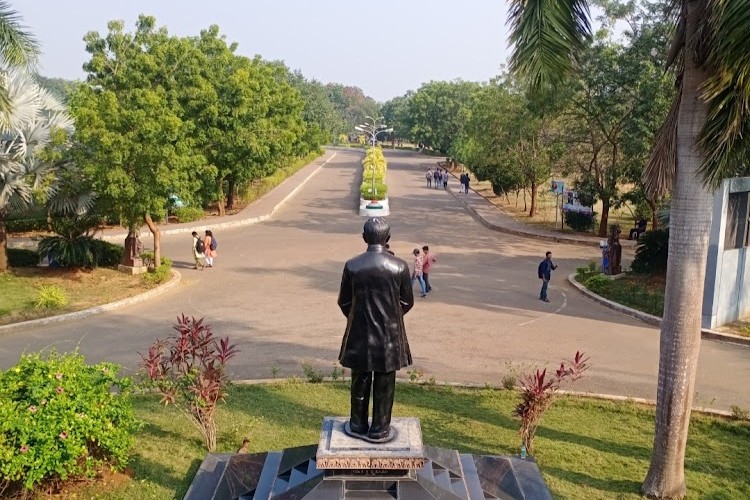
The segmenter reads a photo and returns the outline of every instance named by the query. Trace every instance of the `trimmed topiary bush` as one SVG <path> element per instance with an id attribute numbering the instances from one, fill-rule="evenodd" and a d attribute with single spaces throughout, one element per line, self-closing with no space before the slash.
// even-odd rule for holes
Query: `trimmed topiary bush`
<path id="1" fill-rule="evenodd" d="M 197 207 L 192 207 L 186 206 L 184 207 L 178 207 L 174 208 L 170 211 L 171 215 L 175 216 L 181 223 L 191 222 L 202 219 L 205 215 L 204 209 Z"/>
<path id="2" fill-rule="evenodd" d="M 360 188 L 360 193 L 363 199 L 370 200 L 381 200 L 385 198 L 387 194 L 387 185 L 380 183 L 375 182 L 375 193 L 372 192 L 372 182 L 363 182 Z"/>
<path id="3" fill-rule="evenodd" d="M 40 258 L 37 252 L 30 250 L 24 249 L 8 248 L 7 251 L 9 266 L 17 268 L 22 267 L 36 267 L 39 263 Z"/>
<path id="4" fill-rule="evenodd" d="M 87 365 L 79 353 L 59 354 L 53 351 L 44 357 L 40 354 L 23 355 L 16 366 L 0 373 L 0 493 L 4 498 L 70 479 L 94 477 L 104 466 L 120 470 L 126 465 L 133 441 L 132 434 L 138 427 L 131 405 L 131 380 L 117 376 L 120 366 L 110 363 Z"/>
<path id="5" fill-rule="evenodd" d="M 124 246 L 101 240 L 94 240 L 92 248 L 97 266 L 108 267 L 115 267 L 121 263 L 124 250 Z"/>
<path id="6" fill-rule="evenodd" d="M 572 211 L 564 211 L 564 220 L 565 224 L 575 231 L 580 232 L 587 232 L 592 230 L 596 222 L 596 213 L 590 213 L 590 214 Z"/>

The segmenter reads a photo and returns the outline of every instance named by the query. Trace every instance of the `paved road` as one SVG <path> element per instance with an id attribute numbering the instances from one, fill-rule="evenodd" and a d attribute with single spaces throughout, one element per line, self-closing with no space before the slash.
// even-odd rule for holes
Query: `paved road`
<path id="1" fill-rule="evenodd" d="M 388 151 L 391 201 L 392 249 L 405 259 L 414 247 L 430 244 L 439 258 L 431 276 L 435 290 L 428 299 L 421 299 L 405 319 L 416 367 L 439 380 L 497 384 L 508 369 L 550 364 L 581 349 L 591 355 L 591 373 L 575 389 L 654 399 L 658 357 L 658 330 L 588 301 L 566 283 L 565 275 L 599 255 L 595 248 L 538 242 L 491 231 L 474 221 L 447 192 L 426 189 L 422 173 L 435 159 Z M 65 351 L 78 345 L 91 362 L 107 358 L 133 369 L 152 338 L 169 334 L 171 323 L 179 313 L 207 317 L 217 333 L 238 341 L 242 351 L 230 370 L 235 378 L 270 378 L 272 367 L 279 367 L 279 376 L 301 374 L 300 363 L 307 361 L 329 374 L 337 357 L 345 322 L 335 303 L 344 260 L 365 249 L 360 236 L 363 219 L 356 214 L 358 187 L 357 168 L 361 152 L 342 151 L 267 222 L 217 233 L 220 246 L 215 268 L 200 272 L 189 268 L 190 237 L 181 235 L 163 237 L 166 255 L 173 257 L 185 280 L 183 285 L 152 302 L 79 321 L 3 335 L 0 339 L 0 368 L 6 368 L 15 362 L 21 352 L 51 346 Z M 750 409 L 750 349 L 706 340 L 701 348 L 696 403 L 725 409 L 734 404 Z M 550 305 L 539 301 L 536 266 L 548 248 L 560 266 L 553 277 Z"/>

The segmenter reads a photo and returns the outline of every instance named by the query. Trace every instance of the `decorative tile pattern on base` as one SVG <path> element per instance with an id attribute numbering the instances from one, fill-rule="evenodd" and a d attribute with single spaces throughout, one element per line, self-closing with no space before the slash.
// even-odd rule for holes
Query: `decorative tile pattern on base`
<path id="1" fill-rule="evenodd" d="M 412 470 L 422 468 L 425 462 L 423 449 L 421 429 L 419 419 L 415 418 L 394 418 L 391 423 L 391 427 L 396 431 L 396 438 L 386 443 L 372 443 L 349 436 L 344 430 L 344 426 L 349 421 L 348 417 L 324 417 L 316 459 L 318 469 L 349 469 Z"/>

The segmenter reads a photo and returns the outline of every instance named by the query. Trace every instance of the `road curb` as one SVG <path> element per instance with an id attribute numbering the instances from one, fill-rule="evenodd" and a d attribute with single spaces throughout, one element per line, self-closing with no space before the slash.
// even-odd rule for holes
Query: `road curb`
<path id="1" fill-rule="evenodd" d="M 545 241 L 591 247 L 599 248 L 599 243 L 594 241 L 582 240 L 570 237 L 549 235 L 541 234 L 529 231 L 523 231 L 492 223 L 488 221 L 483 217 L 468 203 L 457 194 L 448 186 L 447 191 L 458 201 L 463 205 L 473 218 L 489 229 L 505 233 L 528 238 L 532 238 Z M 472 189 L 478 196 L 482 196 L 477 193 Z"/>
<path id="2" fill-rule="evenodd" d="M 570 396 L 617 402 L 629 402 L 656 407 L 656 400 L 626 396 L 602 393 L 595 393 L 576 391 L 559 390 L 558 394 Z M 403 384 L 411 384 L 427 386 L 432 385 L 471 389 L 484 389 L 489 388 L 493 390 L 507 390 L 499 386 L 495 386 L 488 384 L 468 383 L 439 381 L 430 382 L 426 381 L 413 382 L 404 378 L 397 378 L 395 382 Z M 290 376 L 286 378 L 264 379 L 244 379 L 232 381 L 237 385 L 256 385 L 289 383 Z M 713 408 L 699 407 L 693 407 L 690 411 L 712 416 L 727 417 L 733 417 L 732 412 Z M 345 381 L 344 377 L 334 380 L 329 377 L 324 377 L 322 382 L 340 382 Z M 295 383 L 313 383 L 300 376 L 295 379 Z"/>
<path id="3" fill-rule="evenodd" d="M 280 207 L 290 199 L 331 160 L 339 154 L 335 152 L 314 170 L 273 207 L 270 212 L 259 216 L 230 221 L 220 222 L 209 224 L 203 224 L 180 228 L 159 230 L 160 236 L 190 233 L 194 231 L 198 232 L 209 229 L 213 230 L 245 226 L 265 221 L 271 217 Z M 119 233 L 110 235 L 102 234 L 99 238 L 102 240 L 112 242 L 121 242 L 125 237 L 126 233 Z M 33 248 L 25 243 L 12 243 L 12 248 Z M 254 202 L 258 202 L 278 188 L 281 184 L 279 185 Z M 149 231 L 143 232 L 141 238 L 149 238 L 153 236 Z M 195 222 L 200 223 L 206 221 L 203 219 Z M 287 182 L 290 177 L 281 182 Z M 315 159 L 314 161 L 318 161 L 321 157 Z"/>
<path id="4" fill-rule="evenodd" d="M 194 231 L 199 232 L 209 229 L 213 230 L 245 226 L 255 224 L 269 219 L 277 210 L 298 193 L 301 188 L 311 179 L 331 160 L 339 153 L 335 152 L 314 170 L 273 207 L 270 212 L 258 216 L 232 221 L 221 222 L 214 224 L 206 224 L 181 228 L 173 229 L 160 230 L 160 236 L 190 233 Z M 112 235 L 100 237 L 104 240 L 122 240 L 123 235 Z M 255 202 L 260 201 L 267 195 L 271 193 L 281 185 L 278 185 Z M 147 232 L 142 235 L 148 237 L 152 236 L 150 232 Z M 284 182 L 292 177 L 288 177 Z"/>
<path id="5" fill-rule="evenodd" d="M 143 293 L 117 301 L 70 313 L 16 323 L 0 326 L 0 334 L 6 333 L 33 327 L 45 326 L 53 323 L 57 323 L 78 320 L 139 303 L 144 302 L 152 298 L 162 294 L 178 286 L 181 282 L 182 276 L 180 272 L 174 269 L 171 269 L 172 278 L 167 282 Z"/>
<path id="6" fill-rule="evenodd" d="M 575 272 L 568 275 L 569 283 L 587 297 L 592 300 L 604 306 L 632 317 L 652 326 L 657 327 L 661 327 L 662 318 L 631 308 L 605 298 L 593 292 L 580 283 L 575 278 Z M 701 329 L 701 335 L 702 339 L 735 344 L 750 347 L 750 338 L 729 334 L 722 333 L 714 330 L 706 329 Z"/>

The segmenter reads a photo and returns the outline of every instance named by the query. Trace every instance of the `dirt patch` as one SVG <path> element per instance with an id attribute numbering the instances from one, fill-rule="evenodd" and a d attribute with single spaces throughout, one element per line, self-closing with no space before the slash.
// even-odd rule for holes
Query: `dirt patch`
<path id="1" fill-rule="evenodd" d="M 750 338 L 750 318 L 746 318 L 717 328 L 719 332 L 732 334 Z"/>
<path id="2" fill-rule="evenodd" d="M 106 498 L 107 491 L 113 491 L 123 487 L 134 478 L 134 472 L 129 469 L 119 472 L 103 469 L 95 479 L 65 482 L 60 486 L 40 494 L 36 498 L 48 499 L 95 498 Z"/>

